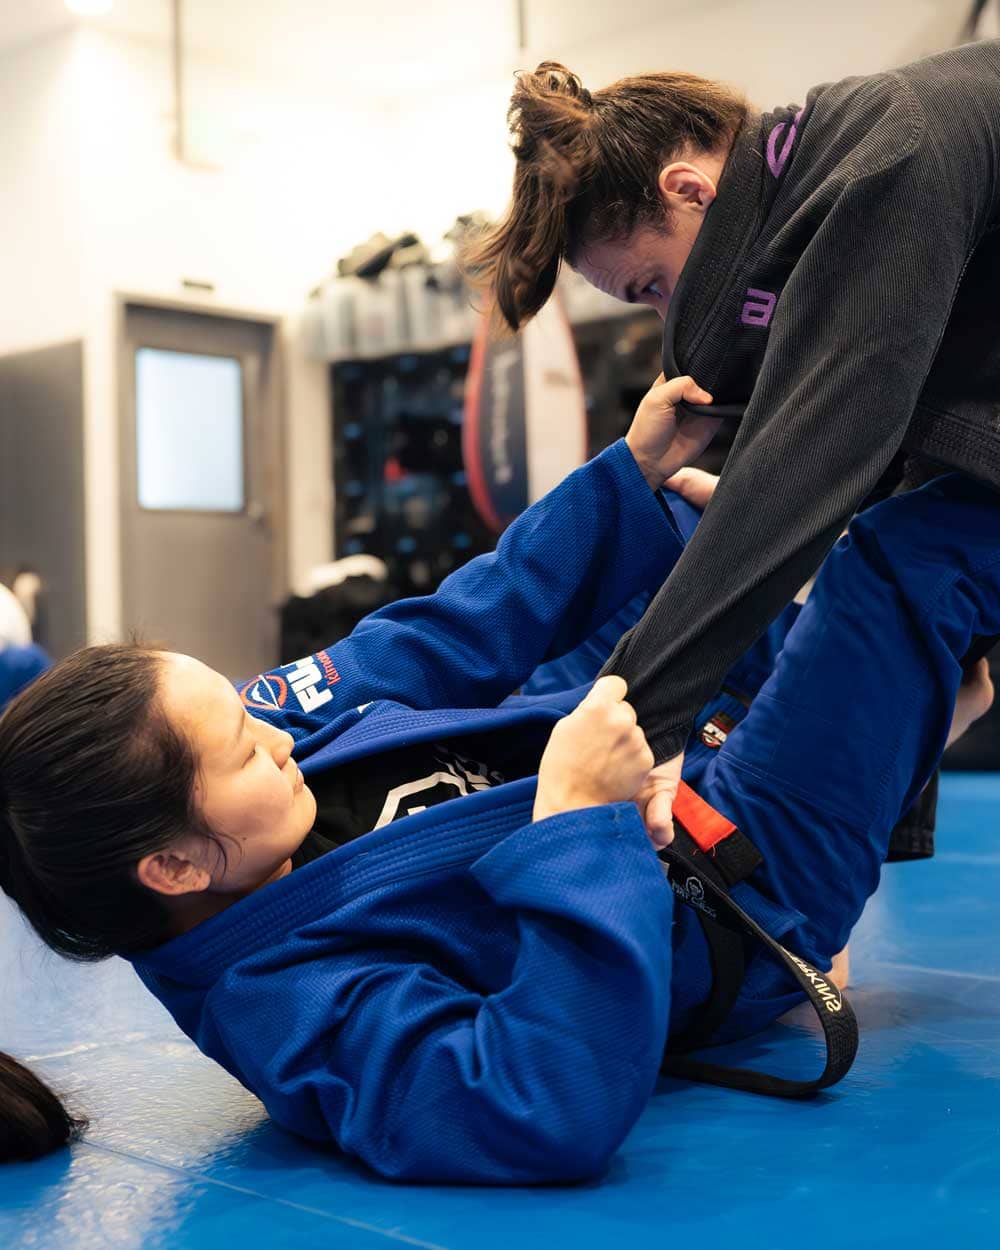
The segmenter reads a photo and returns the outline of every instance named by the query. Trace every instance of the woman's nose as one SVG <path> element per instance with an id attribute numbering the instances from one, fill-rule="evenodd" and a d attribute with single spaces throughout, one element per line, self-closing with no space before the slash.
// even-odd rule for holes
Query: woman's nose
<path id="1" fill-rule="evenodd" d="M 281 731 L 277 736 L 272 749 L 272 753 L 276 763 L 279 768 L 283 768 L 287 762 L 291 755 L 294 742 L 292 735 Z"/>

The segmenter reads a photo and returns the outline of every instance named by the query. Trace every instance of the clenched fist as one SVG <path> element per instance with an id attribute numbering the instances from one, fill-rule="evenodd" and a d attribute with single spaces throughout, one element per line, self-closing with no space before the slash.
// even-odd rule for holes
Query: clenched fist
<path id="1" fill-rule="evenodd" d="M 626 682 L 616 675 L 599 678 L 577 709 L 554 726 L 541 761 L 533 818 L 539 820 L 562 812 L 633 799 L 654 763 L 654 757 L 637 722 L 634 708 L 624 700 L 627 690 Z"/>
<path id="2" fill-rule="evenodd" d="M 625 438 L 626 443 L 649 486 L 656 491 L 669 478 L 700 455 L 711 440 L 722 420 L 711 416 L 678 415 L 678 404 L 703 405 L 712 403 L 712 396 L 686 375 L 666 380 L 661 373 L 641 402 Z"/>

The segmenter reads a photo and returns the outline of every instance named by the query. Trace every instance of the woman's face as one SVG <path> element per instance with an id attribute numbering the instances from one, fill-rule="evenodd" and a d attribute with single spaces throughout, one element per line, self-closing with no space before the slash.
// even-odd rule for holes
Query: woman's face
<path id="1" fill-rule="evenodd" d="M 661 320 L 665 320 L 672 296 L 709 210 L 716 198 L 717 188 L 728 154 L 728 147 L 712 153 L 699 153 L 691 158 L 672 161 L 659 171 L 657 188 L 663 211 L 662 224 L 640 226 L 624 239 L 590 241 L 573 261 L 573 266 L 592 286 L 623 302 L 644 304 L 654 309 Z"/>
<path id="2" fill-rule="evenodd" d="M 633 304 L 643 304 L 655 310 L 661 320 L 665 320 L 671 299 L 694 240 L 675 233 L 669 235 L 652 227 L 639 227 L 625 239 L 610 241 L 594 241 L 588 244 L 574 261 L 574 268 L 593 286 L 616 299 Z"/>
<path id="3" fill-rule="evenodd" d="M 224 837 L 229 864 L 224 864 L 215 846 L 199 835 L 186 839 L 186 848 L 202 870 L 201 884 L 193 887 L 223 894 L 244 894 L 281 877 L 291 869 L 290 858 L 313 826 L 317 804 L 292 756 L 293 737 L 248 714 L 231 682 L 193 657 L 163 652 L 160 694 L 162 709 L 174 728 L 185 735 L 195 752 L 198 768 L 195 797 L 200 812 L 212 829 Z"/>

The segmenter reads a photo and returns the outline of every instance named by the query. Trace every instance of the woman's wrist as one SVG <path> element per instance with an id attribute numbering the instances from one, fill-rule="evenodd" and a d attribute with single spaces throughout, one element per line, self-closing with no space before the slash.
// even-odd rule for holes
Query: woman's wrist
<path id="1" fill-rule="evenodd" d="M 625 437 L 625 441 L 637 467 L 652 491 L 658 491 L 663 484 L 664 478 L 656 467 L 648 465 L 636 451 L 627 433 Z"/>
<path id="2" fill-rule="evenodd" d="M 551 799 L 543 795 L 536 795 L 531 821 L 536 822 L 569 812 L 602 805 L 602 801 L 593 795 L 567 792 Z"/>

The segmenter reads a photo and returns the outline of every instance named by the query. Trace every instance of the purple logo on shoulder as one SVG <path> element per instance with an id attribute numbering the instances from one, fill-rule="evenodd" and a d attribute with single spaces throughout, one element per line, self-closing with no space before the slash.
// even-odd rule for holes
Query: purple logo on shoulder
<path id="1" fill-rule="evenodd" d="M 788 128 L 784 143 L 779 153 L 777 146 L 786 129 L 786 122 L 778 123 L 771 131 L 767 142 L 766 155 L 769 168 L 775 178 L 779 177 L 787 164 L 797 133 L 797 127 L 804 111 L 800 109 Z"/>
<path id="2" fill-rule="evenodd" d="M 746 293 L 747 298 L 743 306 L 741 317 L 741 324 L 748 326 L 767 328 L 770 324 L 777 300 L 777 296 L 773 293 L 753 288 L 749 288 Z"/>

